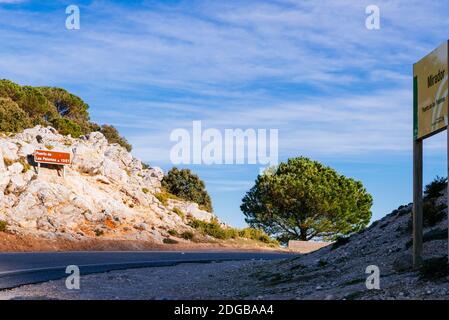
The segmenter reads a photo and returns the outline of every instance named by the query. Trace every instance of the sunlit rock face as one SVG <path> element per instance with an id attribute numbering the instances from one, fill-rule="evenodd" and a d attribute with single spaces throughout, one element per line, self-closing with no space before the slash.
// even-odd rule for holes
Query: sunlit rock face
<path id="1" fill-rule="evenodd" d="M 9 231 L 18 234 L 33 235 L 50 238 L 62 237 L 73 240 L 94 237 L 162 242 L 167 235 L 167 230 L 174 229 L 179 231 L 192 230 L 188 225 L 187 216 L 207 221 L 215 217 L 212 213 L 199 209 L 197 204 L 178 200 L 163 204 L 155 196 L 160 190 L 164 174 L 160 168 L 152 167 L 145 169 L 141 161 L 135 158 L 118 144 L 109 144 L 104 136 L 99 132 L 94 132 L 76 139 L 58 134 L 54 128 L 37 126 L 12 136 L 0 136 L 0 220 L 7 221 Z M 38 171 L 32 155 L 37 148 L 71 153 L 72 164 L 65 167 L 65 178 L 60 167 L 51 165 L 42 165 Z M 185 218 L 173 212 L 175 207 L 185 212 Z"/>

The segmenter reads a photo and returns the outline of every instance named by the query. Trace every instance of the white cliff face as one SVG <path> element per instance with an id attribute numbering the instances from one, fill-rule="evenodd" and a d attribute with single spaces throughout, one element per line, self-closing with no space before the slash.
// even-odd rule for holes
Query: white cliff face
<path id="1" fill-rule="evenodd" d="M 185 211 L 185 215 L 208 221 L 214 218 L 213 214 L 199 209 L 197 204 L 175 200 L 164 206 L 154 195 L 160 191 L 163 172 L 158 168 L 144 169 L 141 162 L 117 144 L 109 144 L 101 133 L 95 132 L 77 139 L 61 135 L 53 128 L 37 126 L 10 137 L 0 137 L 0 220 L 8 221 L 8 229 L 15 233 L 49 237 L 62 237 L 70 239 L 81 239 L 87 237 L 98 237 L 155 241 L 160 242 L 170 229 L 183 230 L 190 229 L 185 218 L 173 212 L 175 207 Z M 72 153 L 72 164 L 67 166 L 65 179 L 58 167 L 42 165 L 38 173 L 33 165 L 32 156 L 34 150 L 48 148 L 57 151 Z"/>

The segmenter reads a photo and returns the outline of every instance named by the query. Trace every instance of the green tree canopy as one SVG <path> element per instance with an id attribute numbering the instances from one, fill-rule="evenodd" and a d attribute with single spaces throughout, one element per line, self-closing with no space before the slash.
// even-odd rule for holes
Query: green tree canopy
<path id="1" fill-rule="evenodd" d="M 64 89 L 60 88 L 50 87 L 39 87 L 40 92 L 55 106 L 60 116 L 73 120 L 80 122 L 89 122 L 89 115 L 88 110 L 89 106 L 80 98 L 70 93 Z"/>
<path id="2" fill-rule="evenodd" d="M 269 234 L 277 237 L 281 242 L 285 243 L 289 240 L 310 240 L 317 237 L 330 240 L 359 231 L 366 227 L 370 220 L 371 216 L 372 197 L 367 192 L 360 181 L 356 181 L 339 174 L 334 170 L 308 158 L 301 157 L 289 159 L 286 163 L 282 163 L 275 169 L 267 171 L 258 177 L 255 184 L 242 200 L 241 210 L 245 214 L 247 222 L 253 227 L 260 228 Z"/>
<path id="3" fill-rule="evenodd" d="M 31 124 L 29 119 L 27 115 L 17 104 L 17 103 L 8 98 L 0 98 L 0 131 L 11 132 L 18 132 L 30 126 Z"/>
<path id="4" fill-rule="evenodd" d="M 19 132 L 26 128 L 39 124 L 45 126 L 50 125 L 54 127 L 62 134 L 66 135 L 71 134 L 73 138 L 95 131 L 101 131 L 105 136 L 109 143 L 118 143 L 129 151 L 133 148 L 126 139 L 120 135 L 115 127 L 108 125 L 99 125 L 90 121 L 89 111 L 88 113 L 89 106 L 80 98 L 61 88 L 51 87 L 41 87 L 21 86 L 9 80 L 4 79 L 0 81 L 0 97 L 3 101 L 1 107 L 2 116 L 0 130 L 2 131 Z M 14 114 L 18 118 L 14 120 L 11 118 Z"/>
<path id="5" fill-rule="evenodd" d="M 126 139 L 126 138 L 120 136 L 119 132 L 117 130 L 114 126 L 110 125 L 102 125 L 99 131 L 105 136 L 109 143 L 116 143 L 120 145 L 130 152 L 132 149 L 132 147 Z"/>
<path id="6" fill-rule="evenodd" d="M 83 134 L 83 133 L 79 125 L 75 122 L 69 119 L 65 118 L 56 118 L 51 121 L 51 122 L 54 127 L 58 130 L 60 134 L 66 135 L 70 134 L 73 138 L 77 138 Z"/>
<path id="7" fill-rule="evenodd" d="M 186 200 L 194 202 L 199 204 L 201 208 L 206 210 L 212 213 L 212 206 L 211 199 L 205 188 L 205 184 L 197 175 L 192 173 L 189 169 L 180 169 L 173 167 L 162 180 L 162 185 L 165 190 L 174 195 Z"/>

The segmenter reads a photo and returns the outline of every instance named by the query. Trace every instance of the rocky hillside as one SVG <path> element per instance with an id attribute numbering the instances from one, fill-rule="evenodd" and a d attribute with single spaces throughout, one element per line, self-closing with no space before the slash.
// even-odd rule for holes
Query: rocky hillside
<path id="1" fill-rule="evenodd" d="M 374 223 L 366 230 L 315 252 L 281 262 L 272 262 L 262 265 L 255 271 L 254 265 L 246 270 L 240 270 L 237 274 L 247 274 L 246 280 L 240 277 L 234 281 L 243 289 L 233 293 L 234 297 L 254 299 L 447 299 L 449 295 L 449 267 L 447 263 L 448 242 L 447 199 L 447 191 L 442 191 L 438 196 L 427 198 L 424 204 L 424 243 L 423 247 L 424 261 L 423 266 L 417 270 L 412 269 L 412 230 L 411 215 L 412 205 L 402 206 L 382 219 Z M 365 283 L 367 277 L 366 268 L 371 265 L 378 266 L 380 271 L 380 290 L 367 290 Z"/>
<path id="2" fill-rule="evenodd" d="M 29 235 L 39 237 L 75 240 L 94 238 L 137 240 L 153 241 L 157 243 L 167 242 L 173 233 L 196 232 L 188 224 L 190 218 L 208 221 L 216 217 L 211 213 L 200 209 L 197 204 L 175 199 L 161 197 L 160 191 L 163 174 L 162 169 L 147 167 L 118 144 L 110 144 L 100 132 L 94 132 L 76 139 L 59 134 L 56 130 L 50 127 L 37 126 L 14 135 L 0 136 L 0 228 L 17 235 Z M 72 165 L 67 166 L 65 179 L 57 166 L 43 165 L 38 174 L 34 166 L 32 154 L 37 149 L 45 149 L 72 153 Z"/>

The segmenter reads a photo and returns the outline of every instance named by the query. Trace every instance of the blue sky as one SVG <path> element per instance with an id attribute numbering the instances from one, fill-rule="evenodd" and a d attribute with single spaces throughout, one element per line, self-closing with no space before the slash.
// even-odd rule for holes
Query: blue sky
<path id="1" fill-rule="evenodd" d="M 191 128 L 193 120 L 201 120 L 204 128 L 279 129 L 279 157 L 281 161 L 296 156 L 305 156 L 321 161 L 348 176 L 361 180 L 374 197 L 373 219 L 378 219 L 400 205 L 411 201 L 412 94 L 411 89 L 412 64 L 448 38 L 449 19 L 446 13 L 449 8 L 448 1 L 296 1 L 290 0 L 266 1 L 67 1 L 0 0 L 0 76 L 22 84 L 60 86 L 78 95 L 90 105 L 93 121 L 115 125 L 134 146 L 133 154 L 152 165 L 170 169 L 169 152 L 174 143 L 168 138 L 174 128 Z M 260 165 L 196 165 L 190 167 L 203 178 L 212 197 L 216 213 L 225 221 L 236 226 L 244 226 L 244 218 L 239 209 L 241 199 L 258 174 Z M 440 134 L 425 141 L 425 160 L 424 179 L 427 183 L 437 174 L 445 176 L 446 161 L 445 134 Z M 65 8 L 71 4 L 79 5 L 81 12 L 81 30 L 65 29 Z M 375 4 L 380 7 L 381 30 L 365 29 L 365 6 Z"/>

